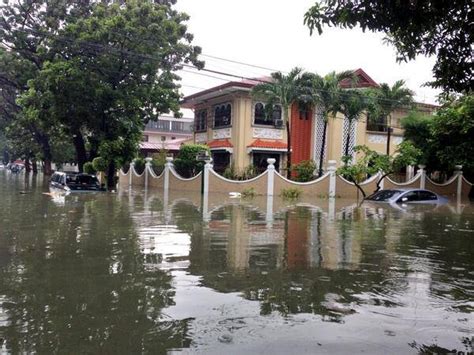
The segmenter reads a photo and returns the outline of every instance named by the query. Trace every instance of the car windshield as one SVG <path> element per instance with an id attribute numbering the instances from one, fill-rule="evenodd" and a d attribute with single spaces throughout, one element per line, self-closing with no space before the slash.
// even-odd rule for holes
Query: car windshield
<path id="1" fill-rule="evenodd" d="M 67 184 L 91 185 L 97 185 L 99 184 L 98 180 L 95 176 L 85 175 L 67 175 Z"/>
<path id="2" fill-rule="evenodd" d="M 368 197 L 367 200 L 376 201 L 387 201 L 393 197 L 401 193 L 401 191 L 399 190 L 384 190 L 377 192 Z"/>

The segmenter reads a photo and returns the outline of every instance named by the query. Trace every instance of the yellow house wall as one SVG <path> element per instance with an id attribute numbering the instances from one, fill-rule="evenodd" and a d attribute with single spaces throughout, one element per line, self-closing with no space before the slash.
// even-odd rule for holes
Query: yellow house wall
<path id="1" fill-rule="evenodd" d="M 252 164 L 251 156 L 248 152 L 248 147 L 256 138 L 253 137 L 253 129 L 256 127 L 273 129 L 270 127 L 253 125 L 254 113 L 254 108 L 255 102 L 249 94 L 245 92 L 241 92 L 235 94 L 222 96 L 216 99 L 210 100 L 204 104 L 199 105 L 195 107 L 195 112 L 203 109 L 207 109 L 208 115 L 206 138 L 208 142 L 213 140 L 214 129 L 212 128 L 213 124 L 213 107 L 217 104 L 230 102 L 232 106 L 231 131 L 231 137 L 229 140 L 233 146 L 233 151 L 231 157 L 231 162 L 237 170 L 242 170 Z M 281 141 L 287 143 L 286 132 L 286 128 L 283 128 Z M 284 153 L 279 167 L 284 167 L 286 163 L 285 155 Z M 194 143 L 199 143 L 195 138 L 204 132 L 194 132 Z"/>

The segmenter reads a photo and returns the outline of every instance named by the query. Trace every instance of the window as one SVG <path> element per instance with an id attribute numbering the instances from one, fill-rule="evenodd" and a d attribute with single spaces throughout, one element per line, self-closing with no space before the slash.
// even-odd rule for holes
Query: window
<path id="1" fill-rule="evenodd" d="M 230 126 L 231 124 L 231 115 L 232 111 L 230 102 L 226 104 L 223 104 L 215 106 L 214 109 L 214 128 Z"/>
<path id="2" fill-rule="evenodd" d="M 275 126 L 275 120 L 281 120 L 282 114 L 282 110 L 280 105 L 273 105 L 273 109 L 271 109 L 261 102 L 257 102 L 254 107 L 254 125 L 262 125 Z"/>
<path id="3" fill-rule="evenodd" d="M 199 110 L 201 111 L 197 111 L 195 117 L 195 131 L 197 132 L 206 131 L 207 129 L 207 110 Z"/>
<path id="4" fill-rule="evenodd" d="M 185 131 L 184 130 L 184 122 L 180 122 L 172 121 L 171 124 L 171 130 L 177 132 Z"/>
<path id="5" fill-rule="evenodd" d="M 142 140 L 144 142 L 148 142 L 149 140 L 149 136 L 147 135 L 143 135 Z"/>
<path id="6" fill-rule="evenodd" d="M 422 201 L 428 201 L 437 200 L 437 196 L 433 193 L 429 191 L 418 191 L 419 195 L 419 200 Z"/>
<path id="7" fill-rule="evenodd" d="M 175 140 L 177 138 L 173 136 L 172 138 L 171 136 L 171 140 Z"/>
<path id="8" fill-rule="evenodd" d="M 161 136 L 161 140 L 162 142 L 166 141 L 166 136 Z"/>

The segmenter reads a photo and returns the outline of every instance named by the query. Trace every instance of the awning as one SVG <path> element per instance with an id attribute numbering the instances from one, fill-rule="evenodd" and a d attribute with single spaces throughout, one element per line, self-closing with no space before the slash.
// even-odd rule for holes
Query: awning
<path id="1" fill-rule="evenodd" d="M 140 145 L 140 150 L 159 151 L 165 149 L 163 150 L 172 151 L 178 151 L 183 143 L 190 140 L 188 139 L 190 138 L 182 138 L 184 139 L 179 139 L 160 142 L 155 143 L 151 142 L 141 142 Z"/>
<path id="2" fill-rule="evenodd" d="M 213 150 L 225 150 L 231 154 L 233 150 L 233 146 L 229 139 L 225 138 L 227 139 L 218 139 L 212 140 L 206 143 L 206 145 L 210 148 L 211 152 Z"/>
<path id="3" fill-rule="evenodd" d="M 249 153 L 253 151 L 260 151 L 287 152 L 287 144 L 281 141 L 277 140 L 271 140 L 255 139 L 251 144 L 247 146 L 248 150 Z"/>

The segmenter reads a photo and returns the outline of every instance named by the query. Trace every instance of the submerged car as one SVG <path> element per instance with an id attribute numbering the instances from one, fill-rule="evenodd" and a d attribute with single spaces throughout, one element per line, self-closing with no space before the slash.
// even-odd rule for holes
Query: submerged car
<path id="1" fill-rule="evenodd" d="M 105 191 L 105 188 L 101 185 L 99 181 L 95 175 L 82 173 L 70 172 L 55 172 L 52 176 L 50 182 L 50 186 L 52 189 L 61 190 L 68 192 L 75 192 L 98 191 Z"/>
<path id="2" fill-rule="evenodd" d="M 384 202 L 394 204 L 405 204 L 409 203 L 426 204 L 444 204 L 448 202 L 448 199 L 433 192 L 428 190 L 422 189 L 389 189 L 385 190 L 382 190 L 375 193 L 365 199 L 372 202 Z"/>

